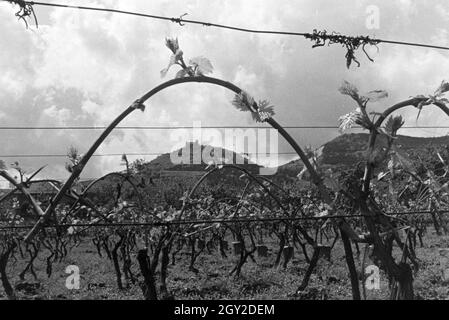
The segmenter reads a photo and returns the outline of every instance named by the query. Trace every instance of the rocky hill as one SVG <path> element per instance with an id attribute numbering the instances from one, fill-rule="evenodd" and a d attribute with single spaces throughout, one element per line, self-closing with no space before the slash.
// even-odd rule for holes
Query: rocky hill
<path id="1" fill-rule="evenodd" d="M 166 153 L 149 162 L 144 164 L 145 168 L 145 171 L 149 171 L 156 175 L 160 172 L 165 171 L 177 172 L 196 171 L 204 171 L 209 164 L 207 160 L 200 156 L 202 154 L 214 156 L 225 159 L 230 163 L 237 163 L 242 167 L 256 174 L 261 166 L 253 163 L 245 157 L 232 151 L 221 148 L 201 145 L 196 142 L 188 142 L 184 147 L 170 153 Z"/>
<path id="2" fill-rule="evenodd" d="M 319 151 L 319 159 L 320 165 L 324 167 L 347 166 L 351 166 L 360 161 L 365 161 L 369 135 L 364 133 L 357 134 L 344 134 L 330 141 L 322 146 Z M 425 152 L 428 147 L 446 146 L 449 145 L 449 136 L 430 138 L 403 136 L 399 136 L 395 144 L 397 147 L 405 151 L 412 150 Z M 301 160 L 296 160 L 279 167 L 278 173 L 286 175 L 291 175 L 299 173 L 303 166 Z M 385 146 L 387 142 L 385 135 L 379 135 L 376 146 Z"/>
<path id="3" fill-rule="evenodd" d="M 327 143 L 323 147 L 321 162 L 328 165 L 353 165 L 353 164 L 364 160 L 368 143 L 369 135 L 361 133 L 362 134 L 348 134 L 342 135 Z M 434 138 L 414 137 L 400 135 L 395 143 L 397 147 L 405 151 L 412 150 L 424 150 L 428 147 L 436 146 L 449 145 L 449 136 L 438 137 Z M 379 135 L 377 139 L 377 145 L 386 146 L 387 140 L 384 135 Z"/>
<path id="4" fill-rule="evenodd" d="M 253 163 L 244 156 L 228 150 L 220 148 L 213 148 L 209 146 L 200 145 L 196 142 L 188 142 L 185 146 L 171 153 L 166 153 L 147 163 L 143 164 L 145 171 L 151 172 L 152 176 L 157 175 L 161 172 L 171 172 L 171 176 L 176 175 L 176 172 L 185 172 L 189 171 L 196 172 L 204 171 L 209 164 L 200 157 L 195 158 L 195 154 L 201 154 L 207 147 L 214 154 L 226 159 L 231 163 L 236 163 L 253 173 L 258 173 L 261 166 Z M 344 134 L 324 144 L 318 151 L 320 167 L 352 166 L 357 163 L 366 159 L 366 152 L 369 135 L 364 133 L 356 134 Z M 395 143 L 397 147 L 405 151 L 412 150 L 426 152 L 426 148 L 449 145 L 449 136 L 431 138 L 402 136 L 398 136 L 398 140 Z M 302 170 L 303 164 L 299 159 L 278 167 L 277 176 L 295 176 Z M 386 137 L 381 135 L 378 138 L 377 145 L 386 145 Z M 178 159 L 173 163 L 174 158 Z"/>

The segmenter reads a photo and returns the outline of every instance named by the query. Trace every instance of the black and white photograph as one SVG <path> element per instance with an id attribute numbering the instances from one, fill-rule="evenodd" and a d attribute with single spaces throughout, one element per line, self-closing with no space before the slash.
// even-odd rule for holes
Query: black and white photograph
<path id="1" fill-rule="evenodd" d="M 298 308 L 309 300 L 449 300 L 449 2 L 445 0 L 290 0 L 286 1 L 200 0 L 0 0 L 0 300 L 65 300 L 137 300 L 165 307 L 161 314 L 173 319 L 206 319 L 219 318 L 284 319 L 295 315 L 277 305 L 283 301 Z"/>

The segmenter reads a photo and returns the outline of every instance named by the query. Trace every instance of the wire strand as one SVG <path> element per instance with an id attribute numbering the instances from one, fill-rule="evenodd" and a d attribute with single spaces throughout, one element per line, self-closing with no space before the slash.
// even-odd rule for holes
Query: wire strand
<path id="1" fill-rule="evenodd" d="M 142 13 L 115 9 L 94 7 L 90 6 L 78 6 L 54 3 L 50 3 L 31 1 L 25 1 L 24 3 L 31 6 L 35 5 L 62 8 L 104 12 L 115 13 L 135 16 L 154 19 L 174 22 L 182 26 L 185 24 L 192 24 L 213 27 L 235 31 L 258 34 L 286 35 L 291 36 L 296 36 L 309 37 L 313 36 L 312 34 L 303 32 L 282 31 L 266 30 L 261 30 L 238 27 L 234 26 L 202 21 L 186 19 L 183 18 L 184 15 L 177 18 Z M 407 46 L 422 47 L 443 50 L 449 50 L 449 47 L 425 44 L 391 40 L 377 39 L 370 39 L 371 41 L 381 43 L 400 45 Z M 1 0 L 1 1 L 10 3 L 19 4 L 19 0 Z M 358 37 L 347 37 L 348 39 L 352 38 L 356 39 Z"/>
<path id="2" fill-rule="evenodd" d="M 168 130 L 191 129 L 271 129 L 271 127 L 265 126 L 233 126 L 229 125 L 213 126 L 200 126 L 196 127 L 195 126 L 184 126 L 119 126 L 114 129 L 121 130 Z M 0 130 L 105 130 L 108 126 L 0 126 Z M 331 125 L 294 125 L 290 126 L 286 125 L 283 129 L 339 129 L 339 126 Z M 449 126 L 404 126 L 400 129 L 449 129 Z M 355 126 L 350 129 L 361 129 L 363 127 Z"/>
<path id="3" fill-rule="evenodd" d="M 81 227 L 128 227 L 151 226 L 156 227 L 176 225 L 199 224 L 234 223 L 274 222 L 293 221 L 313 221 L 320 220 L 353 218 L 358 219 L 366 217 L 374 217 L 369 215 L 333 215 L 331 216 L 321 216 L 299 217 L 277 217 L 257 218 L 247 219 L 249 218 L 226 219 L 193 220 L 175 221 L 152 222 L 140 223 L 133 222 L 125 223 L 94 223 L 72 224 L 47 225 L 43 228 L 58 228 Z M 386 216 L 403 215 L 413 215 L 439 213 L 449 213 L 449 210 L 439 210 L 437 211 L 419 211 L 397 212 L 391 212 L 385 213 Z M 25 225 L 23 226 L 6 226 L 0 227 L 0 230 L 27 229 L 33 228 L 35 225 Z"/>
<path id="4" fill-rule="evenodd" d="M 67 158 L 67 154 L 11 154 L 5 155 L 0 155 L 0 158 Z M 156 153 L 128 153 L 124 152 L 120 153 L 110 153 L 94 154 L 93 157 L 106 157 L 123 156 L 124 153 L 128 156 L 157 156 L 161 155 L 175 153 L 180 151 L 178 150 L 172 152 Z M 244 154 L 251 155 L 259 155 L 263 156 L 270 155 L 298 155 L 294 152 L 270 152 L 266 153 L 248 152 L 244 152 Z"/>

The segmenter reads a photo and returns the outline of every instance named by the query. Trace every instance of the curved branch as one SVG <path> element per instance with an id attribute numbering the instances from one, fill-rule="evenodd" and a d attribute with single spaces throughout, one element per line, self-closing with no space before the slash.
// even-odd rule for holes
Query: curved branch
<path id="1" fill-rule="evenodd" d="M 238 170 L 244 173 L 254 181 L 261 187 L 265 190 L 264 191 L 272 197 L 283 211 L 286 211 L 286 209 L 282 204 L 280 200 L 273 194 L 270 191 L 266 186 L 262 183 L 250 172 L 246 169 L 232 164 L 224 164 L 221 168 L 217 167 L 204 174 L 191 190 L 186 199 L 186 200 L 190 198 L 195 193 L 197 189 L 206 178 L 213 173 L 222 169 L 227 169 L 225 168 L 231 169 Z M 181 210 L 181 215 L 184 210 L 183 211 L 185 204 Z"/>
<path id="2" fill-rule="evenodd" d="M 379 133 L 378 129 L 382 126 L 383 122 L 394 112 L 400 109 L 410 106 L 418 106 L 421 101 L 427 101 L 427 98 L 411 98 L 413 99 L 406 100 L 396 104 L 385 110 L 375 122 L 373 127 L 370 132 L 370 137 L 369 141 L 368 154 L 372 154 L 375 146 L 377 135 Z M 363 181 L 363 189 L 364 197 L 368 197 L 369 190 L 373 167 L 368 158 L 368 160 L 365 167 L 365 171 Z M 449 116 L 449 108 L 442 103 L 436 102 L 432 104 L 438 107 L 445 113 Z"/>
<path id="3" fill-rule="evenodd" d="M 109 177 L 116 176 L 123 179 L 123 180 L 128 182 L 131 186 L 136 194 L 137 194 L 139 203 L 139 208 L 141 212 L 142 216 L 144 213 L 143 201 L 140 193 L 136 185 L 131 179 L 129 176 L 118 172 L 111 172 L 89 183 L 89 185 L 84 189 L 80 195 L 78 195 L 78 199 L 76 201 L 72 206 L 73 207 L 77 204 L 82 201 L 82 200 L 90 189 L 98 183 L 108 178 Z M 151 214 L 155 217 L 160 220 L 161 219 L 154 214 Z"/>
<path id="4" fill-rule="evenodd" d="M 213 173 L 219 170 L 227 168 L 229 169 L 238 170 L 246 174 L 257 184 L 264 189 L 264 190 L 269 196 L 275 200 L 275 201 L 284 212 L 284 213 L 288 213 L 288 210 L 284 207 L 279 199 L 262 183 L 252 174 L 244 168 L 231 164 L 223 164 L 222 168 L 216 167 L 205 174 L 199 180 L 194 186 L 190 192 L 184 200 L 178 219 L 178 221 L 181 220 L 182 216 L 186 209 L 187 201 L 189 199 L 192 197 L 200 185 Z M 310 244 L 313 246 L 317 245 L 313 239 L 308 235 L 306 230 L 299 226 L 297 228 L 308 242 Z"/>
<path id="5" fill-rule="evenodd" d="M 22 183 L 18 183 L 7 171 L 1 170 L 0 171 L 0 176 L 4 178 L 9 182 L 16 187 L 16 189 L 22 192 L 33 207 L 35 211 L 39 216 L 43 216 L 44 212 L 43 211 L 34 198 L 23 185 Z"/>
<path id="6" fill-rule="evenodd" d="M 207 83 L 212 84 L 226 88 L 232 91 L 236 94 L 240 94 L 243 90 L 229 82 L 214 78 L 202 76 L 190 77 L 174 79 L 161 84 L 150 91 L 137 100 L 117 117 L 105 130 L 85 154 L 78 164 L 74 166 L 72 174 L 63 186 L 47 208 L 44 214 L 26 236 L 24 241 L 31 241 L 37 233 L 45 224 L 47 220 L 65 194 L 79 176 L 90 159 L 99 147 L 114 129 L 123 120 L 136 109 L 144 109 L 143 103 L 159 92 L 165 89 L 179 84 L 192 82 L 201 83 Z M 282 135 L 293 148 L 299 156 L 309 171 L 314 182 L 317 185 L 324 200 L 328 205 L 332 206 L 332 200 L 325 187 L 322 180 L 310 162 L 305 154 L 293 138 L 273 119 L 269 118 L 267 122 Z M 349 226 L 345 221 L 339 219 L 339 223 L 344 226 L 351 238 L 359 238 Z M 257 112 L 258 108 L 256 102 L 254 108 Z"/>
<path id="7" fill-rule="evenodd" d="M 369 158 L 368 158 L 365 164 L 365 169 L 362 188 L 361 210 L 362 214 L 366 216 L 365 220 L 368 229 L 372 237 L 375 248 L 382 261 L 387 269 L 388 273 L 392 275 L 398 280 L 401 276 L 401 270 L 400 266 L 396 264 L 395 260 L 388 254 L 384 245 L 376 229 L 374 218 L 377 216 L 381 216 L 381 212 L 374 207 L 375 203 L 371 200 L 370 204 L 366 203 L 369 199 L 371 178 L 374 169 L 374 165 Z M 379 129 L 387 118 L 394 112 L 408 106 L 418 106 L 420 102 L 427 101 L 427 98 L 413 98 L 396 104 L 384 111 L 374 124 L 374 125 L 370 130 L 370 134 L 368 150 L 368 155 L 372 155 L 374 151 L 377 136 L 379 133 Z M 449 108 L 443 104 L 438 102 L 432 103 L 440 108 L 445 113 L 449 116 Z M 382 219 L 382 223 L 390 224 L 387 220 Z"/>

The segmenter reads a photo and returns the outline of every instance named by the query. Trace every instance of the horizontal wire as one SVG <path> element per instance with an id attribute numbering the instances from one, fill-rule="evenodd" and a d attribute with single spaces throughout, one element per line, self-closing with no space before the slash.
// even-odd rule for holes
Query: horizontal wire
<path id="1" fill-rule="evenodd" d="M 18 154 L 16 155 L 0 155 L 0 158 L 67 158 L 67 154 Z M 155 156 L 174 153 L 173 152 L 157 153 L 129 153 L 123 152 L 121 153 L 113 153 L 95 154 L 91 157 L 104 157 L 123 156 L 124 154 L 128 156 Z M 254 152 L 244 152 L 245 154 L 250 155 L 259 155 L 263 156 L 272 155 L 298 155 L 294 152 L 265 152 L 267 153 L 261 152 L 260 153 Z M 174 151 L 175 153 L 179 151 Z"/>
<path id="2" fill-rule="evenodd" d="M 334 215 L 330 216 L 322 216 L 300 217 L 274 217 L 246 219 L 248 218 L 226 219 L 194 220 L 174 221 L 140 223 L 131 222 L 127 223 L 95 223 L 73 224 L 47 225 L 43 228 L 82 227 L 121 227 L 144 226 L 152 226 L 156 227 L 176 225 L 197 224 L 234 223 L 272 222 L 293 221 L 320 220 L 335 219 L 354 218 L 359 219 L 365 217 L 375 218 L 375 216 L 367 215 Z M 418 211 L 396 212 L 389 212 L 384 214 L 385 216 L 402 215 L 413 215 L 439 213 L 449 213 L 449 210 L 439 210 L 437 211 Z M 0 230 L 23 229 L 30 229 L 34 227 L 34 225 L 26 225 L 22 226 L 8 226 L 0 227 Z"/>
<path id="3" fill-rule="evenodd" d="M 33 6 L 33 5 L 54 7 L 63 8 L 83 10 L 105 12 L 116 13 L 137 16 L 147 18 L 169 21 L 177 23 L 181 26 L 185 24 L 195 24 L 209 27 L 213 27 L 243 32 L 259 34 L 265 34 L 284 35 L 295 36 L 310 37 L 311 33 L 301 32 L 265 30 L 261 30 L 251 29 L 202 21 L 186 19 L 182 18 L 185 14 L 177 18 L 154 15 L 115 9 L 86 6 L 78 6 L 54 3 L 49 3 L 33 1 L 23 1 L 25 4 Z M 443 50 L 449 50 L 449 47 L 401 41 L 378 39 L 369 39 L 375 42 L 382 43 L 399 45 L 421 47 Z M 8 2 L 20 5 L 20 1 L 16 0 L 0 0 L 3 2 Z M 347 37 L 356 39 L 358 37 Z"/>
<path id="4" fill-rule="evenodd" d="M 272 129 L 268 126 L 224 126 L 197 126 L 199 127 L 191 126 L 119 126 L 114 129 L 120 130 L 167 130 L 190 129 Z M 0 130 L 103 130 L 107 129 L 107 126 L 0 126 Z M 295 126 L 288 126 L 283 126 L 284 129 L 339 129 L 339 126 L 313 125 Z M 449 126 L 404 126 L 400 129 L 449 129 Z M 362 129 L 362 127 L 355 126 L 350 129 Z"/>

